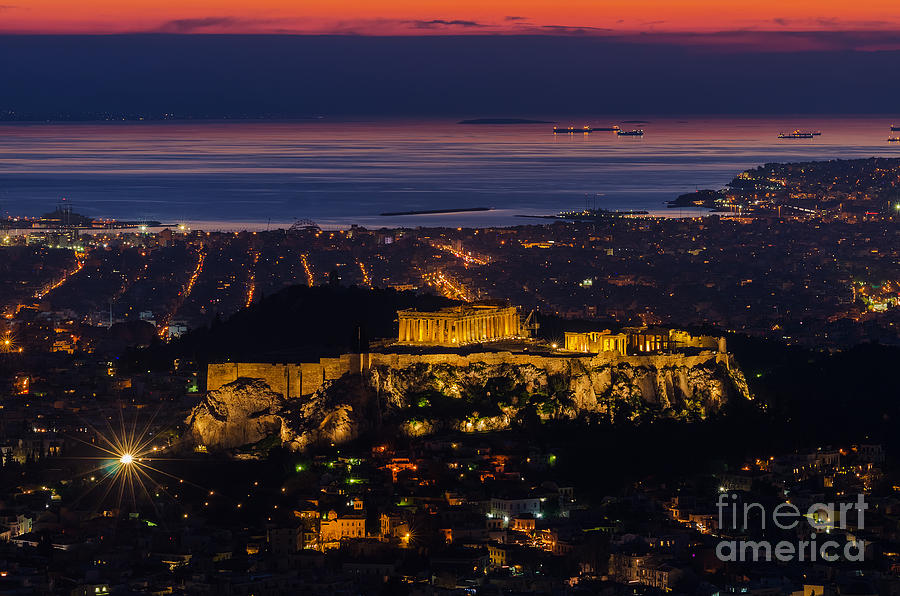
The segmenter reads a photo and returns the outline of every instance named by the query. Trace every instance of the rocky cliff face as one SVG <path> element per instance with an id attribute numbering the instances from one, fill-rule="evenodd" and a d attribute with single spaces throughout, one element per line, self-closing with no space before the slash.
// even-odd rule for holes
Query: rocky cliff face
<path id="1" fill-rule="evenodd" d="M 353 439 L 365 424 L 360 415 L 365 410 L 355 403 L 370 401 L 370 393 L 356 383 L 334 382 L 312 395 L 301 399 L 285 400 L 282 395 L 273 391 L 265 381 L 258 379 L 240 378 L 216 390 L 209 392 L 203 401 L 194 408 L 185 422 L 190 426 L 194 442 L 215 449 L 228 449 L 252 444 L 277 435 L 282 443 L 295 450 L 302 450 L 316 443 L 341 443 Z"/>
<path id="2" fill-rule="evenodd" d="M 274 436 L 293 449 L 302 450 L 316 443 L 340 443 L 354 438 L 374 420 L 393 425 L 409 435 L 423 435 L 442 430 L 473 432 L 502 429 L 514 424 L 556 418 L 587 418 L 617 422 L 665 417 L 697 420 L 719 410 L 729 398 L 750 398 L 744 376 L 727 354 L 706 352 L 698 356 L 581 357 L 557 358 L 502 355 L 443 358 L 433 356 L 373 362 L 362 374 L 349 374 L 324 383 L 311 395 L 286 400 L 262 379 L 239 378 L 208 394 L 187 419 L 196 441 L 213 448 L 234 448 Z"/>
<path id="3" fill-rule="evenodd" d="M 269 436 L 282 433 L 283 421 L 280 412 L 284 405 L 284 400 L 281 394 L 274 392 L 263 380 L 242 378 L 218 390 L 209 392 L 201 403 L 194 407 L 187 421 L 190 426 L 194 439 L 197 443 L 224 448 L 231 448 L 257 442 Z"/>
<path id="4" fill-rule="evenodd" d="M 666 417 L 699 419 L 717 411 L 732 397 L 749 398 L 748 387 L 742 373 L 725 356 L 704 358 L 682 359 L 676 357 L 638 357 L 607 361 L 586 358 L 570 359 L 550 373 L 547 368 L 526 364 L 496 364 L 474 363 L 462 367 L 437 363 L 422 363 L 402 368 L 375 365 L 369 372 L 369 383 L 381 397 L 389 411 L 410 421 L 406 428 L 413 434 L 424 434 L 448 422 L 462 430 L 486 430 L 505 427 L 511 421 L 531 412 L 541 418 L 573 418 L 587 415 L 611 421 L 636 420 L 651 417 Z M 444 402 L 448 399 L 460 402 L 457 408 L 440 407 L 436 413 L 434 401 Z"/>

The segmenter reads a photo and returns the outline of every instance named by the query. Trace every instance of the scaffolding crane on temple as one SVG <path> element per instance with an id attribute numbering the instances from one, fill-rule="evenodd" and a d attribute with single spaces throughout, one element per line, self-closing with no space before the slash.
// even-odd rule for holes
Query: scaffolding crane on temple
<path id="1" fill-rule="evenodd" d="M 532 309 L 528 315 L 523 323 L 522 328 L 530 337 L 536 337 L 538 331 L 540 327 L 540 323 L 537 321 L 536 310 Z"/>

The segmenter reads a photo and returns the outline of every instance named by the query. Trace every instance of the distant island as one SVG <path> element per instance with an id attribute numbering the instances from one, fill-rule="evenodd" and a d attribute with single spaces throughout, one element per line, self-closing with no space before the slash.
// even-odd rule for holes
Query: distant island
<path id="1" fill-rule="evenodd" d="M 475 119 L 460 120 L 457 124 L 482 124 L 505 125 L 530 124 L 550 124 L 554 122 L 550 121 L 516 118 L 479 118 Z"/>

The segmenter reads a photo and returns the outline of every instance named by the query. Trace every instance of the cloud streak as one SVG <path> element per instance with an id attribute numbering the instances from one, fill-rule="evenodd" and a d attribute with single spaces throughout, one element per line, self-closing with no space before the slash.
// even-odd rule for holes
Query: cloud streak
<path id="1" fill-rule="evenodd" d="M 209 17 L 168 20 L 149 32 L 181 34 L 232 32 L 248 28 L 253 29 L 261 27 L 267 28 L 279 24 L 280 20 L 250 19 L 227 16 L 209 16 Z"/>
<path id="2" fill-rule="evenodd" d="M 488 27 L 488 24 L 480 23 L 475 21 L 459 19 L 434 19 L 432 20 L 418 20 L 402 21 L 417 29 L 452 28 L 460 27 L 461 28 L 481 28 Z"/>
<path id="3" fill-rule="evenodd" d="M 627 44 L 670 45 L 691 48 L 712 48 L 725 51 L 770 53 L 775 52 L 857 51 L 868 52 L 900 49 L 900 27 L 891 28 L 891 22 L 878 20 L 848 21 L 826 17 L 793 18 L 780 16 L 725 31 L 701 32 L 683 32 L 667 30 L 669 23 L 663 20 L 633 22 L 610 20 L 611 27 L 536 23 L 530 17 L 511 15 L 498 17 L 498 21 L 478 20 L 449 16 L 430 19 L 409 19 L 367 18 L 324 21 L 320 19 L 246 18 L 229 15 L 212 15 L 203 17 L 167 20 L 154 27 L 133 32 L 187 35 L 198 34 L 342 35 L 347 36 L 435 36 L 448 35 L 471 36 L 551 36 L 594 37 Z M 11 5 L 0 5 L 0 11 L 18 8 Z"/>

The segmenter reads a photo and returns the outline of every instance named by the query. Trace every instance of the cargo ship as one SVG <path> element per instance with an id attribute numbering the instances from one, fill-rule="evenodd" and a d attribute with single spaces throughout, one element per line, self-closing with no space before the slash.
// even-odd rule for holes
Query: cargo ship
<path id="1" fill-rule="evenodd" d="M 799 130 L 795 130 L 790 133 L 781 132 L 778 136 L 779 139 L 805 139 L 812 138 L 821 134 L 822 133 L 810 132 L 804 132 Z"/>
<path id="2" fill-rule="evenodd" d="M 887 140 L 887 142 L 900 142 L 900 137 L 888 137 Z"/>
<path id="3" fill-rule="evenodd" d="M 602 132 L 600 131 L 609 132 L 615 132 L 619 131 L 619 126 L 615 125 L 605 127 L 593 127 L 589 126 L 577 127 L 572 126 L 568 127 L 564 127 L 554 126 L 553 130 L 554 134 L 568 134 L 581 133 Z"/>
<path id="4" fill-rule="evenodd" d="M 566 134 L 587 133 L 591 133 L 594 129 L 589 126 L 584 126 L 580 128 L 572 126 L 568 127 L 562 127 L 554 126 L 553 131 L 554 134 Z"/>
<path id="5" fill-rule="evenodd" d="M 890 129 L 893 133 L 894 132 L 900 131 L 900 126 L 893 124 L 891 124 Z"/>
<path id="6" fill-rule="evenodd" d="M 619 136 L 643 136 L 645 132 L 641 129 L 634 129 L 636 130 L 627 131 L 619 130 L 615 132 Z"/>

